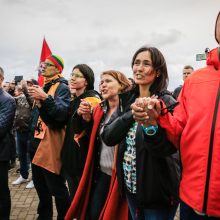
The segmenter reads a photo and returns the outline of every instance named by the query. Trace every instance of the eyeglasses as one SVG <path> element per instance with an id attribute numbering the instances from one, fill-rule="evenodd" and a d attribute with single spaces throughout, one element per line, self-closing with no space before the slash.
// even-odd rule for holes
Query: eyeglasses
<path id="1" fill-rule="evenodd" d="M 71 77 L 80 78 L 84 78 L 84 76 L 78 73 L 71 73 L 71 75 L 70 73 Z"/>
<path id="2" fill-rule="evenodd" d="M 49 67 L 54 66 L 55 68 L 55 65 L 53 64 L 48 63 L 44 62 L 40 63 L 45 67 Z"/>

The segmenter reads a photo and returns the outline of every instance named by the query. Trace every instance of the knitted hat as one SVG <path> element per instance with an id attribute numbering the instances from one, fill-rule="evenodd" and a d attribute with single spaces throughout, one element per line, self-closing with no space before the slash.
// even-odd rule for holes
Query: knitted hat
<path id="1" fill-rule="evenodd" d="M 53 54 L 49 56 L 48 55 L 47 59 L 51 60 L 56 66 L 60 71 L 61 74 L 64 67 L 64 63 L 63 59 L 59 56 Z"/>
<path id="2" fill-rule="evenodd" d="M 76 69 L 80 69 L 78 70 L 82 73 L 86 80 L 88 84 L 86 88 L 88 90 L 93 90 L 94 88 L 94 81 L 95 81 L 94 77 L 94 73 L 93 71 L 88 65 L 84 64 L 80 64 L 76 65 L 74 68 L 73 66 L 73 70 Z"/>

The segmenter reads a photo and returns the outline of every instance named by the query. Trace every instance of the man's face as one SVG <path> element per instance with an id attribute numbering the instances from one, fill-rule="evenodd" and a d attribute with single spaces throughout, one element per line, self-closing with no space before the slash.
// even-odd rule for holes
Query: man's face
<path id="1" fill-rule="evenodd" d="M 9 85 L 10 89 L 14 90 L 16 85 L 15 81 L 12 81 L 12 83 L 11 81 Z"/>
<path id="2" fill-rule="evenodd" d="M 4 84 L 3 82 L 3 89 L 6 91 L 8 91 L 9 87 L 9 82 L 5 82 Z"/>
<path id="3" fill-rule="evenodd" d="M 193 70 L 189 68 L 190 69 L 183 69 L 183 81 L 185 81 L 188 76 L 193 72 Z"/>
<path id="4" fill-rule="evenodd" d="M 48 59 L 47 58 L 43 64 L 42 62 L 42 75 L 45 77 L 52 77 L 59 73 L 58 69 L 52 61 Z"/>

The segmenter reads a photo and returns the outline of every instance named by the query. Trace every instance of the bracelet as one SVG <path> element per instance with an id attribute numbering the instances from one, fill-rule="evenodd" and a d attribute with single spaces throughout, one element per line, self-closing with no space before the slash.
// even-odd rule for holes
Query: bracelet
<path id="1" fill-rule="evenodd" d="M 142 128 L 145 134 L 149 136 L 152 136 L 156 134 L 158 130 L 158 125 L 152 126 L 154 125 L 150 126 L 146 127 L 146 129 L 142 124 Z"/>

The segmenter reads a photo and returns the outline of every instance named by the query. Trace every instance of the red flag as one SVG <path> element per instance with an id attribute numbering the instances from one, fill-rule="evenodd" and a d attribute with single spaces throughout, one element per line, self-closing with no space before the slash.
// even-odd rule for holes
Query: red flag
<path id="1" fill-rule="evenodd" d="M 43 62 L 44 62 L 48 56 L 52 54 L 52 53 L 44 37 L 43 42 L 42 49 L 40 59 L 40 65 L 42 61 Z M 41 73 L 41 68 L 39 68 L 38 77 L 38 82 L 40 86 L 43 86 L 44 82 L 44 78 Z"/>

